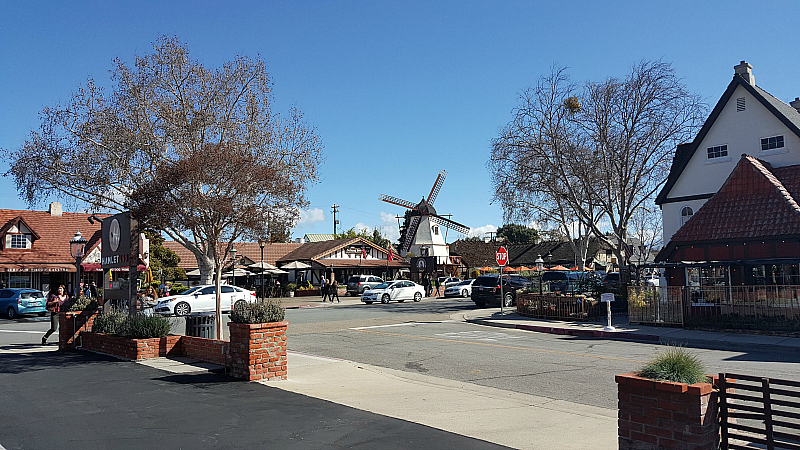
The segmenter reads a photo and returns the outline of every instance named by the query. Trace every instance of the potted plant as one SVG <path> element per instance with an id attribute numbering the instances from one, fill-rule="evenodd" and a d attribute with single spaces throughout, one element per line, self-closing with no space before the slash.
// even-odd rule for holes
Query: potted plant
<path id="1" fill-rule="evenodd" d="M 286 293 L 288 297 L 294 297 L 295 293 L 295 290 L 298 288 L 297 284 L 293 283 L 288 283 L 286 286 Z"/>
<path id="2" fill-rule="evenodd" d="M 286 330 L 289 322 L 284 321 L 285 311 L 279 301 L 271 300 L 265 303 L 243 303 L 235 307 L 230 316 L 231 320 L 229 324 L 230 334 L 230 345 L 229 352 L 231 363 L 231 376 L 251 381 L 263 379 L 286 379 L 287 369 L 286 344 Z"/>

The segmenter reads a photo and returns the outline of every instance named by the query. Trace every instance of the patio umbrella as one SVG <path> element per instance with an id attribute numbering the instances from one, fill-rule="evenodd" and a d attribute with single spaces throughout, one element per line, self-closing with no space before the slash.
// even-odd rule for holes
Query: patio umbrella
<path id="1" fill-rule="evenodd" d="M 503 270 L 505 272 L 515 272 L 518 270 L 512 267 L 504 267 Z"/>
<path id="2" fill-rule="evenodd" d="M 493 270 L 493 269 L 487 266 L 486 266 L 482 268 L 477 269 L 480 271 L 489 271 Z"/>
<path id="3" fill-rule="evenodd" d="M 264 263 L 260 262 L 258 263 L 250 264 L 247 268 L 255 269 L 270 270 L 274 270 L 278 269 L 277 267 L 269 263 L 263 262 Z"/>
<path id="4" fill-rule="evenodd" d="M 290 272 L 279 269 L 275 268 L 277 269 L 266 269 L 264 272 L 264 273 L 276 275 L 285 274 L 289 273 Z"/>
<path id="5" fill-rule="evenodd" d="M 229 277 L 232 276 L 236 277 L 253 275 L 254 273 L 244 269 L 237 268 L 232 271 L 228 271 L 228 272 L 221 274 L 225 277 Z"/>
<path id="6" fill-rule="evenodd" d="M 548 270 L 565 271 L 570 270 L 565 267 L 561 265 L 557 265 L 557 266 L 552 267 Z"/>
<path id="7" fill-rule="evenodd" d="M 201 274 L 199 269 L 194 269 L 194 270 L 187 272 L 186 273 L 187 276 L 200 276 L 200 274 Z"/>
<path id="8" fill-rule="evenodd" d="M 302 262 L 298 261 L 294 261 L 281 267 L 281 269 L 292 269 L 296 270 L 301 269 L 307 269 L 311 267 L 311 266 Z"/>

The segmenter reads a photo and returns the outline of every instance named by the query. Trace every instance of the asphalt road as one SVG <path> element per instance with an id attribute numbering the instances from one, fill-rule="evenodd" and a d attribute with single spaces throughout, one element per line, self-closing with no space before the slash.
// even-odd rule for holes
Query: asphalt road
<path id="1" fill-rule="evenodd" d="M 524 393 L 612 409 L 617 408 L 617 393 L 614 375 L 637 370 L 664 347 L 653 344 L 545 334 L 512 329 L 488 327 L 450 319 L 460 312 L 474 308 L 471 302 L 463 300 L 427 300 L 420 303 L 358 305 L 341 307 L 288 310 L 288 348 L 293 351 L 337 358 Z M 754 347 L 731 351 L 698 348 L 692 349 L 704 363 L 708 373 L 732 372 L 788 379 L 800 379 L 800 356 L 781 351 Z"/>

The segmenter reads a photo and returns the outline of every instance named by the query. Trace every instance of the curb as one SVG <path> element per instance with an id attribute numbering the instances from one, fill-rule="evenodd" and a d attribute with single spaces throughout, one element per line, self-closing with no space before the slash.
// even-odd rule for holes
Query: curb
<path id="1" fill-rule="evenodd" d="M 642 341 L 653 342 L 659 342 L 661 338 L 657 335 L 653 335 L 620 331 L 586 330 L 567 328 L 532 325 L 505 323 L 482 319 L 469 319 L 467 322 L 496 327 L 517 329 L 551 334 L 564 335 L 569 335 L 579 337 L 585 337 L 611 339 L 618 339 Z"/>

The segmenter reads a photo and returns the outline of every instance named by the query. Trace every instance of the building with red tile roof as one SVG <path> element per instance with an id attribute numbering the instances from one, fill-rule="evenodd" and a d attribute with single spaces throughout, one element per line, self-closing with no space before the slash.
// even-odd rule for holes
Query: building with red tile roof
<path id="1" fill-rule="evenodd" d="M 24 287 L 47 290 L 50 286 L 65 284 L 70 292 L 75 281 L 76 262 L 70 253 L 69 242 L 78 231 L 87 240 L 85 262 L 100 261 L 100 246 L 101 224 L 98 220 L 91 224 L 88 219 L 92 214 L 63 212 L 61 204 L 53 201 L 47 211 L 16 210 L 0 209 L 0 282 L 9 287 Z M 94 280 L 95 273 L 85 275 Z M 102 218 L 107 216 L 97 215 Z"/>

